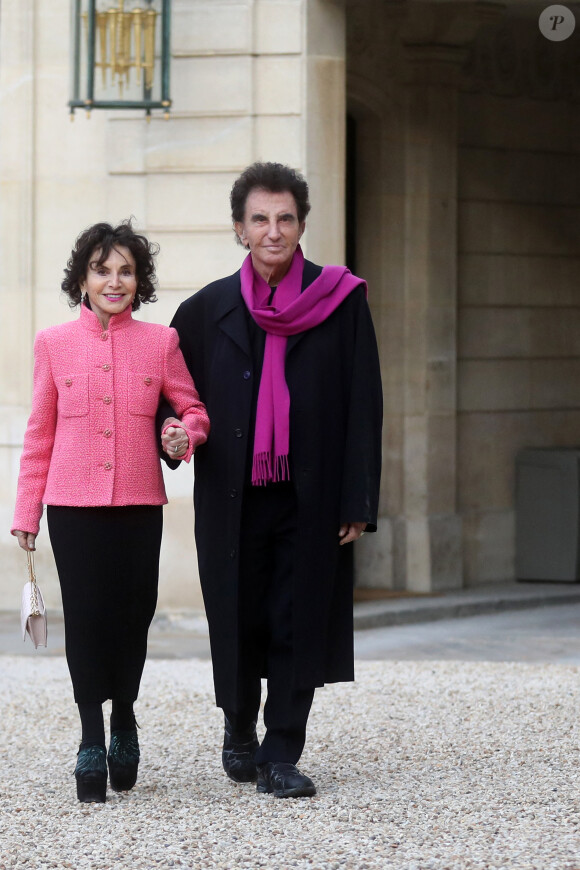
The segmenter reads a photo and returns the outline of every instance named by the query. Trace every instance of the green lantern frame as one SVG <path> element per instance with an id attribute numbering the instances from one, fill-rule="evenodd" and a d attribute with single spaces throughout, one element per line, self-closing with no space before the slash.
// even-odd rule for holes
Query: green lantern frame
<path id="1" fill-rule="evenodd" d="M 88 0 L 87 19 L 87 57 L 86 96 L 82 96 L 81 88 L 82 30 L 82 0 L 74 0 L 73 43 L 74 47 L 72 87 L 74 96 L 68 102 L 72 119 L 77 108 L 86 109 L 88 116 L 93 109 L 144 109 L 149 120 L 152 109 L 163 109 L 165 118 L 169 118 L 169 112 L 172 102 L 170 96 L 170 10 L 171 0 L 161 0 L 161 56 L 160 60 L 161 88 L 161 100 L 151 99 L 152 87 L 147 88 L 145 74 L 143 78 L 143 100 L 126 100 L 120 99 L 98 100 L 94 99 L 96 56 L 96 0 Z M 145 0 L 150 6 L 152 0 Z"/>

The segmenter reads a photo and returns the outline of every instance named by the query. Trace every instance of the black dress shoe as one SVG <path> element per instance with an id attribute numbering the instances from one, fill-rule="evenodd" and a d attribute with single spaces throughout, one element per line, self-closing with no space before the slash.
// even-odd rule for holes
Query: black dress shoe
<path id="1" fill-rule="evenodd" d="M 131 790 L 136 782 L 140 757 L 140 753 L 137 730 L 135 728 L 128 730 L 116 730 L 111 733 L 111 739 L 107 758 L 111 787 L 117 792 Z"/>
<path id="2" fill-rule="evenodd" d="M 222 754 L 222 765 L 229 778 L 238 783 L 253 782 L 257 779 L 257 768 L 254 758 L 259 745 L 255 727 L 257 722 L 252 722 L 247 731 L 240 733 L 234 733 L 232 727 L 227 718 L 225 718 L 224 739 Z"/>
<path id="3" fill-rule="evenodd" d="M 316 794 L 316 788 L 311 779 L 300 772 L 294 764 L 280 762 L 268 762 L 258 767 L 257 791 L 263 793 L 272 793 L 278 798 L 310 796 Z"/>
<path id="4" fill-rule="evenodd" d="M 77 795 L 79 802 L 97 802 L 104 803 L 106 799 L 107 773 L 105 746 L 93 745 L 79 749 L 74 775 L 76 779 Z"/>

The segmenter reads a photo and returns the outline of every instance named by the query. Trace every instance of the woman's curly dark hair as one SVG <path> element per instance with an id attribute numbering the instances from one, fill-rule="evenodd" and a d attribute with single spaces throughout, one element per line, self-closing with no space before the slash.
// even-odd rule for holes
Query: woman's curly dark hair
<path id="1" fill-rule="evenodd" d="M 255 162 L 246 168 L 234 183 L 230 195 L 232 222 L 242 222 L 244 218 L 246 202 L 250 192 L 255 189 L 260 189 L 275 193 L 288 192 L 292 194 L 296 203 L 298 222 L 302 223 L 306 218 L 310 210 L 309 193 L 307 182 L 299 172 L 284 164 L 269 162 Z M 236 233 L 236 239 L 239 244 L 243 244 Z"/>
<path id="2" fill-rule="evenodd" d="M 79 235 L 65 269 L 65 277 L 61 285 L 62 290 L 69 298 L 69 304 L 72 309 L 83 301 L 81 285 L 86 278 L 90 262 L 95 251 L 100 252 L 96 263 L 101 266 L 106 260 L 112 249 L 124 247 L 130 250 L 135 260 L 136 268 L 137 289 L 132 306 L 133 311 L 137 310 L 141 304 L 158 301 L 155 292 L 156 279 L 154 259 L 160 247 L 134 231 L 130 218 L 115 227 L 105 222 L 94 224 Z"/>

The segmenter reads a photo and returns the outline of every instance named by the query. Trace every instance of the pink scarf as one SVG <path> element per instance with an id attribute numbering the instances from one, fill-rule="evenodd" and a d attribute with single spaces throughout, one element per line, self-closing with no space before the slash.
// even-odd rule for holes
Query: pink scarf
<path id="1" fill-rule="evenodd" d="M 241 269 L 241 293 L 250 313 L 257 324 L 267 333 L 261 379 L 259 387 L 253 456 L 252 485 L 265 485 L 268 481 L 289 480 L 289 426 L 290 396 L 285 377 L 285 356 L 288 336 L 303 332 L 320 324 L 335 310 L 356 287 L 363 285 L 367 293 L 366 283 L 352 274 L 345 266 L 325 266 L 316 280 L 301 292 L 304 258 L 299 245 L 288 272 L 279 284 L 272 305 L 268 304 L 271 289 L 263 278 L 253 270 L 251 254 L 244 260 Z"/>

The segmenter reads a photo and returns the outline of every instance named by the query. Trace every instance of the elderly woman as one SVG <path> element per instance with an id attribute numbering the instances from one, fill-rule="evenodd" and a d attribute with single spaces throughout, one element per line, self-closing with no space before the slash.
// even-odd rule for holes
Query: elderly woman
<path id="1" fill-rule="evenodd" d="M 135 785 L 140 754 L 133 705 L 136 700 L 146 655 L 148 629 L 156 607 L 163 504 L 167 503 L 157 448 L 155 415 L 161 393 L 172 403 L 182 423 L 171 429 L 174 456 L 189 461 L 196 447 L 206 441 L 210 422 L 182 357 L 175 329 L 134 320 L 131 315 L 143 303 L 155 301 L 154 247 L 127 222 L 115 227 L 105 223 L 95 224 L 80 235 L 68 263 L 62 287 L 72 307 L 81 306 L 79 319 L 40 331 L 36 337 L 32 410 L 25 435 L 12 533 L 24 550 L 34 550 L 44 503 L 62 593 L 67 659 L 83 730 L 75 771 L 78 800 L 105 802 L 108 764 L 111 786 L 116 791 L 130 789 Z M 112 698 L 111 737 L 107 755 L 102 704 Z"/>

